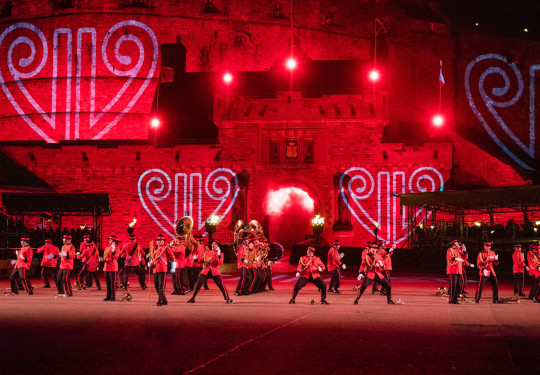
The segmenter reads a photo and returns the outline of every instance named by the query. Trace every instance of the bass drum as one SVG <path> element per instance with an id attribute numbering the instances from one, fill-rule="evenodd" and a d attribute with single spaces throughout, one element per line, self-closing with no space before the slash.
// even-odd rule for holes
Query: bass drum
<path id="1" fill-rule="evenodd" d="M 267 259 L 274 262 L 282 258 L 284 253 L 284 249 L 282 245 L 278 243 L 273 243 L 268 246 L 269 247 Z"/>

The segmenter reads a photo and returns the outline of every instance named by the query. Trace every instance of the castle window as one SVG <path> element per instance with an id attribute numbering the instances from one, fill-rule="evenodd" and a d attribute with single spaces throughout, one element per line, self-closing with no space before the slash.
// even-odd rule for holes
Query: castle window
<path id="1" fill-rule="evenodd" d="M 53 7 L 55 10 L 66 9 L 74 8 L 74 1 L 72 0 L 55 0 L 53 3 Z"/>

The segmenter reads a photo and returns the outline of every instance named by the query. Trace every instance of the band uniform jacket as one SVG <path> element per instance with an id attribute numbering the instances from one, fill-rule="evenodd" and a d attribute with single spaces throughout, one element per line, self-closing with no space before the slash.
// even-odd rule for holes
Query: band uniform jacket
<path id="1" fill-rule="evenodd" d="M 338 271 L 341 265 L 340 256 L 336 249 L 333 247 L 331 247 L 328 253 L 328 256 L 327 267 L 330 272 L 336 269 L 337 267 Z"/>
<path id="2" fill-rule="evenodd" d="M 498 265 L 498 260 L 495 260 L 495 255 L 494 251 L 491 250 L 487 251 L 481 251 L 478 255 L 477 261 L 477 265 L 479 269 L 479 276 L 485 276 L 483 272 L 485 268 L 488 272 L 488 277 L 492 272 L 495 277 L 496 275 L 492 264 Z"/>
<path id="3" fill-rule="evenodd" d="M 461 267 L 461 273 L 462 275 L 464 271 L 465 272 L 464 266 L 469 266 L 470 264 L 468 261 L 468 254 L 467 252 L 463 252 L 460 248 L 459 250 L 460 258 L 463 259 L 463 263 Z"/>
<path id="4" fill-rule="evenodd" d="M 74 245 L 72 244 L 68 244 L 70 245 L 63 245 L 61 251 L 62 252 L 66 254 L 66 256 L 61 256 L 60 259 L 60 269 L 68 269 L 73 270 L 74 264 L 74 260 L 76 257 L 76 250 Z"/>
<path id="5" fill-rule="evenodd" d="M 513 265 L 513 273 L 523 273 L 524 271 L 525 265 L 525 261 L 524 254 L 520 251 L 515 251 L 512 255 Z"/>
<path id="6" fill-rule="evenodd" d="M 172 248 L 173 254 L 174 254 L 175 262 L 177 263 L 176 267 L 179 268 L 185 268 L 186 266 L 186 260 L 185 253 L 187 248 L 185 240 L 179 243 L 179 244 Z"/>
<path id="7" fill-rule="evenodd" d="M 33 252 L 32 248 L 28 245 L 25 245 L 19 250 L 16 263 L 15 268 L 24 268 L 28 270 L 30 269 L 30 267 L 32 260 L 33 256 Z"/>
<path id="8" fill-rule="evenodd" d="M 186 258 L 186 262 L 185 266 L 188 267 L 194 267 L 194 262 L 193 257 L 196 251 L 196 247 L 194 246 L 193 245 L 192 250 Z"/>
<path id="9" fill-rule="evenodd" d="M 118 270 L 118 262 L 117 260 L 120 255 L 120 250 L 116 245 L 113 252 L 113 246 L 107 246 L 104 251 L 103 258 L 104 262 L 104 266 L 103 270 L 106 271 L 112 271 L 117 272 Z"/>
<path id="10" fill-rule="evenodd" d="M 200 273 L 206 275 L 211 270 L 213 276 L 222 275 L 218 267 L 223 264 L 224 256 L 221 251 L 219 257 L 215 251 L 207 249 L 203 253 L 202 259 L 203 263 L 203 268 Z"/>
<path id="11" fill-rule="evenodd" d="M 447 266 L 446 271 L 447 269 L 447 274 L 460 274 L 462 273 L 462 269 L 463 267 L 462 262 L 456 260 L 456 258 L 461 258 L 461 255 L 459 250 L 451 248 L 448 248 L 446 256 Z"/>
<path id="12" fill-rule="evenodd" d="M 380 249 L 378 252 L 379 256 L 380 255 L 384 265 L 384 269 L 390 271 L 392 270 L 392 262 L 391 257 L 393 254 L 393 252 L 389 252 L 385 250 L 387 249 Z"/>
<path id="13" fill-rule="evenodd" d="M 244 260 L 248 258 L 246 258 L 247 254 L 245 246 L 243 244 L 239 246 L 236 256 L 237 256 L 237 268 L 239 269 L 242 267 L 246 267 L 247 269 L 247 265 L 244 262 Z"/>
<path id="14" fill-rule="evenodd" d="M 202 268 L 203 266 L 203 264 L 202 257 L 205 250 L 205 246 L 203 245 L 199 245 L 196 247 L 195 254 L 197 255 L 197 259 L 194 259 L 194 267 L 198 267 Z"/>
<path id="15" fill-rule="evenodd" d="M 532 250 L 528 252 L 528 254 L 527 259 L 528 257 L 529 276 L 536 277 L 540 277 L 540 272 L 537 267 L 540 267 L 540 256 L 537 252 L 533 252 Z"/>
<path id="16" fill-rule="evenodd" d="M 368 249 L 367 248 L 363 250 L 361 257 L 361 264 L 359 268 L 359 273 L 361 273 L 365 271 L 365 263 L 366 257 L 368 253 Z"/>
<path id="17" fill-rule="evenodd" d="M 381 256 L 377 253 L 373 255 L 367 253 L 363 263 L 363 270 L 367 278 L 373 280 L 377 274 L 382 280 L 384 277 L 381 272 L 384 268 L 384 262 Z"/>
<path id="18" fill-rule="evenodd" d="M 144 264 L 145 253 L 141 246 L 136 242 L 127 242 L 122 248 L 120 255 L 120 257 L 125 259 L 125 266 L 132 267 L 137 267 L 141 264 Z"/>
<path id="19" fill-rule="evenodd" d="M 41 264 L 42 267 L 51 267 L 55 268 L 57 265 L 57 258 L 59 251 L 58 247 L 55 246 L 51 244 L 45 244 L 45 245 L 37 249 L 37 253 L 43 253 L 43 258 Z M 48 257 L 49 255 L 53 255 L 54 257 L 50 259 Z"/>
<path id="20" fill-rule="evenodd" d="M 311 273 L 313 280 L 321 276 L 318 269 L 320 267 L 324 272 L 325 268 L 323 263 L 318 256 L 314 256 L 310 257 L 306 255 L 301 257 L 296 271 L 300 272 L 300 277 L 303 277 L 309 279 Z"/>
<path id="21" fill-rule="evenodd" d="M 159 246 L 153 249 L 153 252 L 150 254 L 161 254 L 157 259 L 154 259 L 153 270 L 154 273 L 164 272 L 168 272 L 167 260 L 174 261 L 174 255 L 171 249 L 167 244 L 163 246 Z M 151 255 L 150 258 L 152 258 L 156 255 Z"/>
<path id="22" fill-rule="evenodd" d="M 97 270 L 99 254 L 98 253 L 97 246 L 92 242 L 88 243 L 84 242 L 81 243 L 79 251 L 81 253 L 77 257 L 77 259 L 81 259 L 83 266 L 86 265 L 86 271 L 91 272 L 96 272 Z"/>

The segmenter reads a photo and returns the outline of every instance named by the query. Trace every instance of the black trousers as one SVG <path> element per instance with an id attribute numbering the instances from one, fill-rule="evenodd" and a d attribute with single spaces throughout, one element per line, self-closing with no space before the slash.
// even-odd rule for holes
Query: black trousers
<path id="1" fill-rule="evenodd" d="M 240 277 L 235 292 L 239 294 L 247 294 L 251 285 L 253 276 L 252 275 L 251 270 L 246 267 L 240 267 L 238 270 Z"/>
<path id="2" fill-rule="evenodd" d="M 332 271 L 331 272 L 332 276 L 331 277 L 329 288 L 329 289 L 333 289 L 336 290 L 339 288 L 340 284 L 340 273 L 339 268 L 337 268 Z"/>
<path id="3" fill-rule="evenodd" d="M 476 293 L 475 302 L 479 302 L 481 298 L 482 292 L 483 289 L 488 279 L 492 287 L 493 293 L 493 300 L 494 302 L 498 301 L 498 282 L 496 276 L 491 273 L 490 276 L 481 276 L 480 281 L 479 281 Z"/>
<path id="4" fill-rule="evenodd" d="M 83 288 L 84 283 L 88 278 L 87 276 L 88 272 L 86 268 L 86 265 L 83 265 L 77 277 L 77 280 L 79 284 L 79 287 Z"/>
<path id="5" fill-rule="evenodd" d="M 195 267 L 187 267 L 189 287 L 189 290 L 193 290 L 198 277 L 199 272 L 197 268 Z"/>
<path id="6" fill-rule="evenodd" d="M 514 294 L 522 295 L 523 294 L 524 284 L 524 272 L 518 272 L 513 274 L 514 278 Z"/>
<path id="7" fill-rule="evenodd" d="M 537 281 L 534 275 L 531 276 L 532 280 L 532 283 L 528 298 L 529 299 L 533 299 L 536 294 L 538 287 Z"/>
<path id="8" fill-rule="evenodd" d="M 158 272 L 154 273 L 154 278 L 153 280 L 155 288 L 158 294 L 158 303 L 167 304 L 167 300 L 165 296 L 166 276 L 166 272 Z"/>
<path id="9" fill-rule="evenodd" d="M 465 270 L 463 270 L 461 276 L 461 284 L 460 293 L 464 294 L 463 293 L 465 292 L 468 280 L 467 278 L 467 274 L 466 274 Z"/>
<path id="10" fill-rule="evenodd" d="M 359 299 L 374 280 L 375 280 L 380 284 L 382 285 L 384 291 L 385 288 L 386 290 L 387 301 L 391 301 L 391 286 L 388 280 L 384 277 L 382 279 L 376 274 L 374 279 L 373 280 L 369 278 L 365 277 L 362 285 L 357 295 L 357 299 Z"/>
<path id="11" fill-rule="evenodd" d="M 174 273 L 172 276 L 173 287 L 173 291 L 176 295 L 176 293 L 180 293 L 184 294 L 186 290 L 185 285 L 182 280 L 182 274 L 186 272 L 181 272 L 183 270 L 185 271 L 185 268 L 176 268 Z"/>
<path id="12" fill-rule="evenodd" d="M 115 271 L 105 271 L 105 276 L 107 291 L 107 297 L 105 298 L 115 300 L 116 298 L 116 276 L 117 272 Z"/>
<path id="13" fill-rule="evenodd" d="M 194 267 L 195 270 L 194 279 L 195 282 L 198 281 L 198 275 L 199 277 L 201 270 L 202 272 L 203 267 Z M 204 283 L 204 289 L 209 289 L 208 285 L 206 280 Z"/>
<path id="14" fill-rule="evenodd" d="M 92 279 L 94 279 L 98 290 L 101 290 L 100 280 L 99 279 L 98 272 L 96 271 L 92 272 L 87 272 L 86 275 L 86 282 L 88 287 L 91 287 L 92 285 Z"/>
<path id="15" fill-rule="evenodd" d="M 57 276 L 57 289 L 59 294 L 66 294 L 69 296 L 73 296 L 72 289 L 69 278 L 72 270 L 70 269 L 60 269 Z"/>
<path id="16" fill-rule="evenodd" d="M 463 278 L 461 274 L 449 274 L 450 280 L 450 286 L 448 291 L 449 297 L 449 303 L 455 304 L 458 300 L 460 294 L 462 290 L 462 284 Z"/>
<path id="17" fill-rule="evenodd" d="M 14 268 L 10 276 L 11 289 L 13 293 L 18 294 L 18 279 L 23 284 L 24 290 L 28 292 L 28 293 L 32 292 L 33 288 L 28 277 L 28 271 L 24 268 Z"/>
<path id="18" fill-rule="evenodd" d="M 531 293 L 530 298 L 532 295 L 532 299 L 538 301 L 538 300 L 540 296 L 540 277 L 535 277 L 533 280 L 533 286 L 531 289 Z"/>
<path id="19" fill-rule="evenodd" d="M 127 288 L 129 275 L 130 271 L 134 271 L 137 276 L 139 284 L 141 288 L 145 287 L 145 274 L 143 270 L 140 266 L 127 266 L 119 272 L 120 283 L 121 282 L 123 286 Z"/>
<path id="20" fill-rule="evenodd" d="M 318 277 L 314 279 L 311 273 L 309 279 L 304 277 L 299 277 L 294 287 L 292 299 L 295 299 L 299 291 L 309 282 L 310 282 L 319 288 L 321 292 L 321 301 L 326 299 L 326 295 L 327 287 L 325 283 L 321 277 Z"/>
<path id="21" fill-rule="evenodd" d="M 211 270 L 206 274 L 204 274 L 200 273 L 197 280 L 192 298 L 194 299 L 203 285 L 206 284 L 208 278 L 212 278 L 222 293 L 225 300 L 229 300 L 229 296 L 227 290 L 223 284 L 221 275 L 213 275 Z"/>
<path id="22" fill-rule="evenodd" d="M 264 281 L 261 287 L 261 290 L 265 290 L 267 284 L 270 291 L 271 290 L 273 289 L 272 282 L 272 270 L 270 266 L 265 267 L 267 268 L 263 268 L 264 280 Z"/>
<path id="23" fill-rule="evenodd" d="M 391 285 L 391 274 L 390 270 L 384 270 L 380 272 L 385 276 L 385 277 L 390 285 Z M 377 291 L 380 283 L 377 279 L 376 277 L 373 281 L 373 291 Z M 385 288 L 381 289 L 384 290 L 384 289 Z"/>
<path id="24" fill-rule="evenodd" d="M 41 271 L 41 275 L 42 279 L 43 280 L 46 287 L 50 287 L 50 283 L 48 279 L 48 278 L 52 278 L 56 286 L 57 282 L 57 271 L 56 267 L 42 267 Z"/>
<path id="25" fill-rule="evenodd" d="M 264 281 L 264 277 L 263 275 L 262 268 L 258 267 L 260 268 L 253 268 L 253 279 L 252 283 L 250 287 L 250 291 L 251 293 L 255 293 L 260 291 L 260 287 Z"/>

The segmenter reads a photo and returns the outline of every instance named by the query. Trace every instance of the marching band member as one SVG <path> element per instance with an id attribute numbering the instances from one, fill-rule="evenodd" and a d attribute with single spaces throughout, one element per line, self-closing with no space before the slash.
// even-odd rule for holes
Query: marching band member
<path id="1" fill-rule="evenodd" d="M 491 250 L 491 243 L 487 241 L 484 245 L 484 249 L 478 254 L 477 261 L 477 265 L 479 269 L 480 273 L 480 280 L 478 284 L 475 299 L 475 303 L 479 303 L 482 293 L 483 288 L 485 284 L 488 279 L 492 287 L 493 293 L 493 303 L 499 303 L 498 294 L 498 283 L 496 275 L 494 270 L 493 265 L 498 265 L 498 256 L 495 252 Z"/>
<path id="2" fill-rule="evenodd" d="M 128 287 L 129 270 L 133 270 L 137 276 L 139 284 L 142 290 L 146 290 L 147 286 L 145 282 L 145 274 L 141 266 L 145 264 L 145 254 L 143 249 L 137 242 L 137 236 L 131 233 L 130 237 L 130 241 L 123 246 L 119 256 L 124 259 L 124 268 L 119 273 L 119 277 L 123 286 L 127 291 Z"/>
<path id="3" fill-rule="evenodd" d="M 392 262 L 391 257 L 396 247 L 396 244 L 393 244 L 389 250 L 387 251 L 385 246 L 386 242 L 382 240 L 378 242 L 378 249 L 377 251 L 383 261 L 384 265 L 384 269 L 382 271 L 383 275 L 387 278 L 389 284 L 391 284 L 391 275 L 390 271 L 392 270 Z M 378 282 L 374 279 L 373 284 L 372 294 L 375 294 L 376 291 L 378 291 Z M 383 288 L 380 292 L 381 295 L 385 295 L 386 293 Z"/>
<path id="4" fill-rule="evenodd" d="M 167 305 L 167 300 L 165 296 L 166 277 L 167 267 L 167 261 L 170 260 L 173 264 L 173 272 L 176 265 L 174 262 L 174 255 L 170 247 L 165 244 L 165 237 L 160 233 L 156 238 L 156 246 L 150 249 L 150 253 L 148 266 L 151 270 L 153 266 L 154 280 L 154 285 L 158 295 L 158 301 L 156 306 Z"/>
<path id="5" fill-rule="evenodd" d="M 60 259 L 60 269 L 57 278 L 57 287 L 59 295 L 68 296 L 73 296 L 72 289 L 69 279 L 74 266 L 74 260 L 76 257 L 76 251 L 75 246 L 71 242 L 73 238 L 69 235 L 63 235 L 63 245 L 60 253 L 57 255 Z"/>
<path id="6" fill-rule="evenodd" d="M 106 247 L 103 254 L 103 258 L 101 259 L 104 263 L 104 268 L 103 268 L 105 275 L 107 290 L 107 295 L 104 301 L 116 301 L 116 277 L 118 270 L 118 259 L 120 255 L 120 250 L 118 246 L 119 242 L 115 234 L 109 237 L 109 246 Z"/>
<path id="7" fill-rule="evenodd" d="M 358 304 L 360 298 L 375 278 L 381 285 L 385 291 L 386 289 L 387 303 L 390 304 L 394 304 L 391 298 L 391 285 L 381 272 L 384 268 L 384 263 L 381 256 L 377 252 L 377 246 L 372 245 L 366 253 L 364 258 L 362 259 L 362 263 L 360 267 L 358 279 L 359 281 L 364 280 L 355 300 L 354 299 L 354 304 Z"/>
<path id="8" fill-rule="evenodd" d="M 194 262 L 193 258 L 197 251 L 196 252 L 198 245 L 199 235 L 194 235 L 193 238 L 197 241 L 197 245 L 192 245 L 191 250 L 187 252 L 185 257 L 186 261 L 186 271 L 188 282 L 186 293 L 193 291 L 195 282 L 196 282 L 194 266 Z"/>
<path id="9" fill-rule="evenodd" d="M 51 288 L 48 278 L 51 277 L 56 285 L 57 283 L 57 260 L 55 257 L 59 253 L 59 249 L 53 245 L 51 239 L 45 239 L 45 244 L 37 249 L 37 253 L 43 253 L 43 256 L 41 264 L 42 269 L 41 272 L 41 277 L 45 284 L 42 288 Z M 53 255 L 53 257 L 49 257 L 49 255 Z"/>
<path id="10" fill-rule="evenodd" d="M 193 274 L 192 274 L 194 282 L 196 282 L 201 271 L 203 267 L 202 259 L 202 255 L 207 248 L 204 244 L 204 239 L 203 235 L 199 235 L 198 238 L 198 244 L 193 257 L 194 264 L 193 267 Z M 204 290 L 208 290 L 209 288 L 206 281 L 205 280 L 204 286 Z"/>
<path id="11" fill-rule="evenodd" d="M 260 242 L 265 249 L 265 255 L 263 259 L 264 280 L 262 285 L 261 287 L 261 291 L 266 291 L 266 285 L 268 285 L 268 290 L 273 291 L 271 290 L 275 290 L 272 285 L 272 267 L 273 262 L 268 259 L 268 241 L 266 238 L 262 238 L 261 237 Z"/>
<path id="12" fill-rule="evenodd" d="M 461 244 L 456 240 L 450 241 L 450 246 L 446 254 L 446 259 L 447 265 L 446 270 L 448 274 L 450 279 L 449 298 L 449 304 L 459 304 L 458 298 L 461 290 L 462 290 L 462 278 L 463 260 L 461 257 L 460 252 Z"/>
<path id="13" fill-rule="evenodd" d="M 210 276 L 221 291 L 226 302 L 229 303 L 234 303 L 229 297 L 227 290 L 223 283 L 219 266 L 223 264 L 224 256 L 220 249 L 220 242 L 217 240 L 212 240 L 212 249 L 205 248 L 201 258 L 203 268 L 199 274 L 195 287 L 193 295 L 186 303 L 195 303 L 195 299 L 200 289 Z"/>
<path id="14" fill-rule="evenodd" d="M 326 300 L 326 293 L 327 287 L 319 273 L 323 271 L 325 267 L 319 257 L 314 256 L 315 248 L 311 247 L 308 247 L 306 255 L 301 257 L 297 269 L 296 276 L 299 277 L 294 287 L 293 294 L 289 304 L 295 304 L 295 299 L 298 293 L 309 281 L 320 289 L 321 295 L 321 304 L 329 304 Z"/>
<path id="15" fill-rule="evenodd" d="M 534 303 L 539 303 L 540 289 L 540 245 L 535 246 L 535 247 L 532 259 L 532 265 L 534 269 L 533 277 L 534 277 L 533 283 L 533 287 L 531 290 L 532 295 L 532 299 Z"/>
<path id="16" fill-rule="evenodd" d="M 237 260 L 237 266 L 240 277 L 234 294 L 238 296 L 241 295 L 245 295 L 249 294 L 249 287 L 252 281 L 252 276 L 250 271 L 248 267 L 248 241 L 249 233 L 243 233 L 242 242 L 238 247 L 236 252 Z"/>
<path id="17" fill-rule="evenodd" d="M 538 250 L 538 246 L 532 245 L 531 246 L 527 255 L 528 269 L 529 275 L 532 279 L 532 285 L 529 294 L 528 299 L 533 299 L 536 294 L 536 291 L 538 287 L 535 276 L 536 268 L 539 264 L 537 262 L 538 257 L 535 255 Z"/>
<path id="18" fill-rule="evenodd" d="M 371 241 L 367 241 L 364 250 L 362 251 L 361 258 L 362 262 L 360 266 L 359 273 L 363 272 L 363 262 L 365 259 L 368 253 L 372 247 L 372 245 Z M 360 284 L 357 283 L 353 288 L 354 291 L 356 291 L 360 289 Z"/>
<path id="19" fill-rule="evenodd" d="M 180 236 L 176 235 L 171 247 L 175 258 L 176 266 L 174 274 L 172 275 L 173 287 L 172 295 L 183 295 L 186 293 L 187 287 L 185 280 L 184 282 L 186 267 L 186 261 L 185 256 L 188 245 L 186 241 L 185 236 Z"/>
<path id="20" fill-rule="evenodd" d="M 258 238 L 251 234 L 249 241 L 249 246 L 251 253 L 252 258 L 253 274 L 254 278 L 250 287 L 250 294 L 258 293 L 261 285 L 264 281 L 264 278 L 262 268 L 262 263 L 260 251 L 260 243 Z"/>
<path id="21" fill-rule="evenodd" d="M 97 268 L 99 255 L 97 246 L 90 239 L 90 235 L 84 235 L 84 241 L 80 245 L 79 252 L 76 253 L 77 259 L 81 260 L 83 264 L 81 270 L 78 275 L 77 282 L 80 289 L 84 289 L 85 280 L 89 279 L 87 278 L 88 274 L 95 279 L 96 283 L 97 290 L 101 290 L 99 279 L 97 275 Z"/>
<path id="22" fill-rule="evenodd" d="M 522 250 L 521 244 L 514 244 L 514 252 L 512 255 L 513 265 L 514 287 L 514 295 L 518 293 L 518 296 L 525 296 L 524 289 L 524 274 L 525 270 L 529 270 L 525 263 L 524 255 L 521 250 Z"/>
<path id="23" fill-rule="evenodd" d="M 346 265 L 341 263 L 341 258 L 343 257 L 343 253 L 338 253 L 340 246 L 340 241 L 336 239 L 333 241 L 333 245 L 330 249 L 328 253 L 327 266 L 328 270 L 332 275 L 329 287 L 328 292 L 337 293 L 342 293 L 339 291 L 340 279 L 341 275 L 340 272 L 340 268 L 346 269 Z"/>
<path id="24" fill-rule="evenodd" d="M 21 244 L 21 250 L 16 251 L 17 259 L 11 261 L 11 264 L 15 266 L 10 276 L 11 290 L 12 294 L 19 294 L 18 289 L 17 280 L 21 281 L 24 288 L 29 295 L 33 295 L 33 288 L 28 277 L 28 272 L 30 268 L 33 256 L 33 250 L 29 245 L 29 241 L 30 241 L 28 237 L 22 237 L 20 242 Z"/>
<path id="25" fill-rule="evenodd" d="M 461 286 L 460 293 L 463 295 L 467 293 L 466 291 L 466 287 L 468 282 L 465 266 L 470 266 L 468 267 L 474 268 L 474 264 L 468 262 L 468 253 L 465 244 L 462 243 L 459 249 L 460 258 L 464 260 L 463 261 L 461 272 Z"/>

